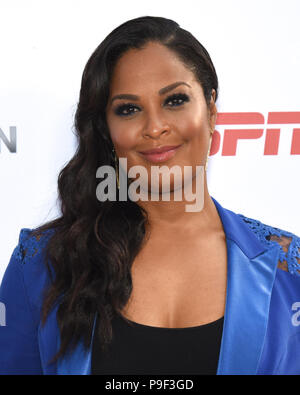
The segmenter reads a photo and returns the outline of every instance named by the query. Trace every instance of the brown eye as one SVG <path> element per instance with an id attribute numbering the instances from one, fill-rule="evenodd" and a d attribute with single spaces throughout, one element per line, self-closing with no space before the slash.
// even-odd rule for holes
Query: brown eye
<path id="1" fill-rule="evenodd" d="M 175 94 L 170 96 L 166 99 L 165 104 L 166 104 L 172 107 L 175 107 L 183 105 L 184 103 L 189 101 L 189 97 L 185 94 L 184 94 L 178 93 L 180 94 Z"/>
<path id="2" fill-rule="evenodd" d="M 114 112 L 115 112 L 116 115 L 121 116 L 127 116 L 132 114 L 138 111 L 139 111 L 138 107 L 134 105 L 129 103 L 130 104 L 124 104 L 117 107 Z"/>

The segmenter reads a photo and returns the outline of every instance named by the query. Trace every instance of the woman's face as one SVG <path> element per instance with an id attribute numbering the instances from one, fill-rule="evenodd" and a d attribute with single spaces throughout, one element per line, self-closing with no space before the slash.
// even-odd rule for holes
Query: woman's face
<path id="1" fill-rule="evenodd" d="M 118 158 L 126 158 L 128 171 L 134 165 L 144 166 L 147 170 L 150 178 L 151 166 L 159 166 L 166 165 L 170 168 L 174 165 L 179 165 L 183 172 L 183 166 L 191 166 L 194 170 L 196 165 L 205 165 L 208 150 L 210 134 L 214 129 L 216 114 L 216 108 L 214 103 L 215 91 L 211 100 L 210 108 L 207 107 L 202 87 L 193 74 L 175 54 L 164 46 L 158 43 L 151 42 L 146 45 L 144 49 L 130 49 L 120 58 L 115 67 L 112 77 L 108 102 L 106 112 L 107 122 L 113 144 Z M 163 146 L 179 146 L 170 157 L 165 158 L 161 156 L 156 158 L 142 154 L 141 152 Z"/>

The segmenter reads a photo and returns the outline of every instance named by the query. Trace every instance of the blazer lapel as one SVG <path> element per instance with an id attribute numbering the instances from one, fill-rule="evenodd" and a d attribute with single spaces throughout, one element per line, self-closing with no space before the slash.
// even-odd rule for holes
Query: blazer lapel
<path id="1" fill-rule="evenodd" d="M 49 364 L 49 362 L 58 351 L 60 347 L 60 333 L 56 316 L 58 308 L 58 304 L 49 315 L 44 327 L 40 325 L 38 333 L 39 345 L 44 375 L 89 375 L 91 372 L 91 353 L 92 345 L 88 351 L 85 350 L 82 342 L 79 342 L 77 346 L 73 352 L 66 355 L 61 359 L 56 362 Z M 93 332 L 94 334 L 94 331 L 96 319 L 95 318 Z"/>
<path id="2" fill-rule="evenodd" d="M 233 212 L 222 207 L 216 200 L 212 198 L 221 219 L 226 237 L 227 251 L 227 285 L 224 323 L 217 375 L 235 374 L 255 374 L 257 370 L 268 322 L 268 314 L 272 289 L 275 277 L 280 246 L 268 247 L 262 244 L 239 216 Z M 46 368 L 46 374 L 70 375 L 87 375 L 91 374 L 92 341 L 89 350 L 84 350 L 83 343 L 79 342 L 75 350 L 57 363 Z M 49 317 L 45 327 L 40 330 L 39 337 L 40 345 L 44 354 L 43 361 L 47 357 L 52 357 L 51 350 L 58 350 L 60 342 L 55 309 Z M 96 319 L 95 317 L 92 339 L 93 340 Z"/>
<path id="3" fill-rule="evenodd" d="M 227 271 L 227 290 L 223 332 L 217 374 L 221 375 L 232 374 L 256 374 L 267 328 L 271 295 L 276 272 L 280 246 L 268 247 L 262 244 L 238 215 L 221 207 L 219 203 L 213 199 L 222 221 L 226 237 L 228 266 Z"/>
<path id="4" fill-rule="evenodd" d="M 79 342 L 76 348 L 73 352 L 66 356 L 58 362 L 57 367 L 57 375 L 91 375 L 91 365 L 92 349 L 94 333 L 96 325 L 96 315 L 95 315 L 92 333 L 92 337 L 91 344 L 87 351 L 84 347 L 83 342 Z"/>
<path id="5" fill-rule="evenodd" d="M 56 315 L 58 307 L 57 305 L 50 313 L 44 326 L 40 325 L 38 331 L 38 340 L 40 351 L 41 361 L 44 375 L 53 375 L 57 374 L 57 364 L 53 363 L 49 364 L 49 361 L 53 358 L 55 354 L 58 350 L 59 329 L 57 324 Z"/>
<path id="6" fill-rule="evenodd" d="M 57 367 L 57 375 L 91 375 L 91 355 L 92 345 L 89 350 L 85 350 L 82 342 L 79 342 L 75 350 L 70 354 L 66 356 L 58 362 Z"/>

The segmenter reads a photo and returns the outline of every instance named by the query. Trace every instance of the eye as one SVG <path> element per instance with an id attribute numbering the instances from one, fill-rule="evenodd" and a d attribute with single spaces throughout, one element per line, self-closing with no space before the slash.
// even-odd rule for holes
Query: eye
<path id="1" fill-rule="evenodd" d="M 129 103 L 125 103 L 127 104 L 123 104 L 117 107 L 116 108 L 114 111 L 116 115 L 123 116 L 127 116 L 132 114 L 138 111 L 139 111 L 138 107 L 133 104 Z"/>
<path id="2" fill-rule="evenodd" d="M 170 96 L 165 100 L 165 104 L 169 105 L 172 107 L 177 107 L 183 105 L 184 103 L 189 101 L 189 99 L 188 95 L 182 93 L 178 93 Z"/>

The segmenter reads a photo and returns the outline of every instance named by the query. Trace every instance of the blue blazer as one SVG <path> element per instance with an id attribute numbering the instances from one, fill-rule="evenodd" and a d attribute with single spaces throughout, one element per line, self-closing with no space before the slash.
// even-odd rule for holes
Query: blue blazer
<path id="1" fill-rule="evenodd" d="M 214 199 L 226 236 L 228 271 L 225 316 L 217 374 L 221 375 L 300 374 L 300 238 L 289 232 L 273 227 L 224 208 Z M 58 303 L 49 315 L 44 328 L 40 322 L 40 315 L 43 291 L 50 282 L 44 262 L 44 247 L 51 232 L 47 232 L 38 240 L 29 235 L 30 229 L 21 229 L 18 245 L 13 252 L 3 278 L 0 290 L 0 299 L 2 316 L 0 330 L 0 374 L 87 375 L 91 373 L 91 349 L 85 350 L 81 342 L 73 352 L 56 363 L 48 364 L 48 362 L 58 350 L 60 342 L 60 335 L 56 318 Z"/>

